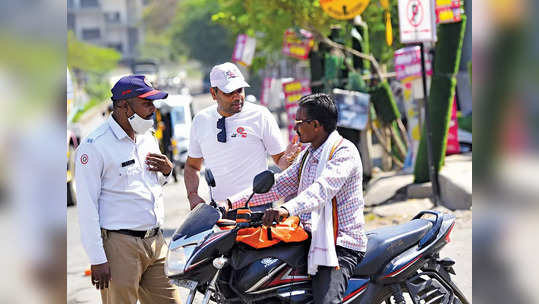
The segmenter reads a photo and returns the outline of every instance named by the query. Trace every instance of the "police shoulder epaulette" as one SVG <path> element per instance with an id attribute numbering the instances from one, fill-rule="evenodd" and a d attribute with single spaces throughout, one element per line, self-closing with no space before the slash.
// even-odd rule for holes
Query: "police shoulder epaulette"
<path id="1" fill-rule="evenodd" d="M 106 125 L 102 125 L 95 130 L 89 135 L 88 136 L 86 140 L 87 143 L 91 143 L 95 142 L 95 140 L 104 134 L 108 130 L 108 126 Z"/>

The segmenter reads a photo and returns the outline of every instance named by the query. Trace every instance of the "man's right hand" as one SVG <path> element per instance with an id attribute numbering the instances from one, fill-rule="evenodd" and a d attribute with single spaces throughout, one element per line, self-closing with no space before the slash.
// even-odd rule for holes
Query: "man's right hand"
<path id="1" fill-rule="evenodd" d="M 108 262 L 104 262 L 106 263 L 95 265 L 91 265 L 91 277 L 92 283 L 98 290 L 101 289 L 108 288 L 109 284 L 109 282 L 111 279 L 111 275 L 110 266 Z"/>
<path id="2" fill-rule="evenodd" d="M 196 193 L 192 193 L 192 194 L 188 196 L 188 198 L 190 205 L 191 210 L 195 208 L 198 204 L 203 203 L 205 203 L 204 199 L 203 199 Z"/>

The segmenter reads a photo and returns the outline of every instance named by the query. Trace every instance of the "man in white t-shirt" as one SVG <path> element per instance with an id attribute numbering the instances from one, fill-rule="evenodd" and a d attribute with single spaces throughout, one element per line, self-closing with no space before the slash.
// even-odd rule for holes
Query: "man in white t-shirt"
<path id="1" fill-rule="evenodd" d="M 267 169 L 267 154 L 271 155 L 275 163 L 282 169 L 288 168 L 300 151 L 301 143 L 292 143 L 285 149 L 280 130 L 274 118 L 267 108 L 245 101 L 244 87 L 249 87 L 238 68 L 233 64 L 228 62 L 223 64 L 214 66 L 210 73 L 211 94 L 217 104 L 204 109 L 195 116 L 191 128 L 190 145 L 184 173 L 185 184 L 191 209 L 205 201 L 198 195 L 199 173 L 204 160 L 205 167 L 211 169 L 216 182 L 214 197 L 216 201 L 223 200 L 251 185 L 255 175 Z"/>

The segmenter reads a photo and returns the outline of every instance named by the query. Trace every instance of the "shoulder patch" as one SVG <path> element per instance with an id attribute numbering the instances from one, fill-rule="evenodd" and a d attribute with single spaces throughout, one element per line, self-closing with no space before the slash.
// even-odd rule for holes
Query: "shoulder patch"
<path id="1" fill-rule="evenodd" d="M 86 142 L 89 143 L 93 143 L 93 138 L 88 138 Z"/>

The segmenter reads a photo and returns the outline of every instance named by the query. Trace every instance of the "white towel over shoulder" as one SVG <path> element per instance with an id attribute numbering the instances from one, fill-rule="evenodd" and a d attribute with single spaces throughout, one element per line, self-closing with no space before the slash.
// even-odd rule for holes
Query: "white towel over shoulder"
<path id="1" fill-rule="evenodd" d="M 308 273 L 312 275 L 316 275 L 319 265 L 333 267 L 338 266 L 338 261 L 336 253 L 333 226 L 332 203 L 331 198 L 319 207 L 311 212 L 311 226 L 312 238 L 308 256 Z M 337 131 L 333 131 L 322 146 L 322 151 L 316 172 L 316 179 L 320 176 L 329 159 L 331 150 L 342 138 Z M 301 179 L 304 178 L 302 173 Z"/>

